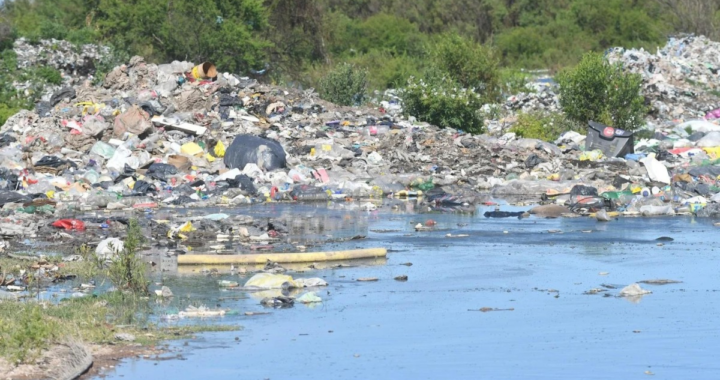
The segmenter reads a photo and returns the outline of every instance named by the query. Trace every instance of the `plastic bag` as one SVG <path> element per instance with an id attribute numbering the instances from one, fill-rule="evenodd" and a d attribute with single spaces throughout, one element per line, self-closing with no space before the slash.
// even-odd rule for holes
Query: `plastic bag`
<path id="1" fill-rule="evenodd" d="M 153 163 L 147 170 L 146 175 L 149 177 L 164 181 L 166 181 L 168 176 L 177 174 L 177 169 L 174 165 L 159 163 Z"/>
<path id="2" fill-rule="evenodd" d="M 226 148 L 222 141 L 218 141 L 214 148 L 214 153 L 216 157 L 224 157 L 226 150 Z"/>
<path id="3" fill-rule="evenodd" d="M 85 225 L 82 221 L 75 219 L 62 219 L 52 223 L 52 227 L 62 228 L 66 230 L 70 230 L 85 231 Z"/>
<path id="4" fill-rule="evenodd" d="M 92 147 L 90 151 L 91 154 L 95 154 L 104 158 L 108 159 L 112 158 L 115 153 L 116 149 L 112 146 L 102 141 L 97 141 Z"/>
<path id="5" fill-rule="evenodd" d="M 106 260 L 115 258 L 118 254 L 124 250 L 124 245 L 123 241 L 117 238 L 108 238 L 101 241 L 96 248 L 96 255 L 100 258 Z"/>
<path id="6" fill-rule="evenodd" d="M 127 132 L 136 135 L 140 135 L 148 131 L 152 126 L 149 114 L 137 106 L 134 106 L 129 109 L 115 118 L 113 132 L 116 137 L 120 137 Z"/>
<path id="7" fill-rule="evenodd" d="M 275 274 L 267 273 L 258 273 L 252 277 L 245 283 L 244 287 L 248 288 L 267 289 L 279 289 L 283 288 L 283 284 L 287 283 L 291 287 L 297 287 L 292 277 L 288 275 Z"/>
<path id="8" fill-rule="evenodd" d="M 227 149 L 224 156 L 224 163 L 229 168 L 236 168 L 243 169 L 248 164 L 256 164 L 261 168 L 268 170 L 273 170 L 286 167 L 286 154 L 282 146 L 276 141 L 245 134 L 237 136 L 232 143 Z"/>
<path id="9" fill-rule="evenodd" d="M 710 147 L 715 147 L 720 146 L 720 132 L 715 131 L 708 133 L 696 143 L 696 146 L 701 148 Z"/>

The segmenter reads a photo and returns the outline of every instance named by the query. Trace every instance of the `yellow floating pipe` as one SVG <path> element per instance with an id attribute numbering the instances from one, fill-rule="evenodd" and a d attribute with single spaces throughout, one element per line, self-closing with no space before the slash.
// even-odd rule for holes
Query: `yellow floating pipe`
<path id="1" fill-rule="evenodd" d="M 218 265 L 229 264 L 265 264 L 268 260 L 279 263 L 302 263 L 362 259 L 386 257 L 387 251 L 384 247 L 367 249 L 335 251 L 304 253 L 278 253 L 258 254 L 236 255 L 196 255 L 194 254 L 178 256 L 178 265 L 207 265 L 214 264 Z"/>

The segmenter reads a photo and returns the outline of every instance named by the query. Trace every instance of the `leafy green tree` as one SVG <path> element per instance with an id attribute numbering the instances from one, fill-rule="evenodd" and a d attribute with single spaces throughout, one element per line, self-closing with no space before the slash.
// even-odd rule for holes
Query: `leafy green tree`
<path id="1" fill-rule="evenodd" d="M 477 89 L 486 99 L 492 101 L 497 99 L 499 86 L 498 67 L 499 63 L 494 51 L 490 48 L 474 42 L 457 34 L 442 35 L 432 48 L 431 54 L 436 68 L 445 73 L 462 87 Z"/>
<path id="2" fill-rule="evenodd" d="M 562 108 L 569 118 L 584 124 L 590 121 L 597 121 L 623 129 L 634 130 L 641 126 L 646 110 L 641 92 L 642 78 L 637 74 L 624 73 L 619 65 L 610 65 L 600 54 L 588 53 L 576 67 L 562 72 L 557 78 L 560 86 L 560 100 Z"/>
<path id="3" fill-rule="evenodd" d="M 207 60 L 212 61 L 222 70 L 233 72 L 246 72 L 252 69 L 261 69 L 264 65 L 266 57 L 265 50 L 272 45 L 258 34 L 267 26 L 267 14 L 261 0 L 204 0 L 200 1 L 184 0 L 171 1 L 143 0 L 126 1 L 116 0 L 100 0 L 95 15 L 96 24 L 102 36 L 116 46 L 126 47 L 131 53 L 144 55 L 152 60 L 190 60 L 198 63 Z"/>

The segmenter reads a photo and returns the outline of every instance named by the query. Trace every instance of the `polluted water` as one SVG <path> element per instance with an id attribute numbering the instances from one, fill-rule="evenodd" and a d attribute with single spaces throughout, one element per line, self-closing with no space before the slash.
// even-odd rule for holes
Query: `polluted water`
<path id="1" fill-rule="evenodd" d="M 241 331 L 198 334 L 194 339 L 169 343 L 168 351 L 157 360 L 127 359 L 101 376 L 106 379 L 170 377 L 176 379 L 216 378 L 283 379 L 349 378 L 537 378 L 570 379 L 645 378 L 650 372 L 654 378 L 713 379 L 720 369 L 713 359 L 720 304 L 713 302 L 718 284 L 714 281 L 720 240 L 715 238 L 712 221 L 687 217 L 665 218 L 622 218 L 601 223 L 593 218 L 547 218 L 531 215 L 524 217 L 486 218 L 483 213 L 496 211 L 496 206 L 481 206 L 468 213 L 431 213 L 415 202 L 388 201 L 374 211 L 354 213 L 361 228 L 349 232 L 330 228 L 325 234 L 362 235 L 362 239 L 334 239 L 316 250 L 357 249 L 382 246 L 388 248 L 387 258 L 356 262 L 285 264 L 246 268 L 223 266 L 215 269 L 181 266 L 176 272 L 165 275 L 164 282 L 182 299 L 169 301 L 179 311 L 192 301 L 228 311 L 224 316 L 201 319 L 205 323 L 241 325 Z M 320 278 L 328 286 L 291 289 L 286 283 L 260 292 L 242 287 L 258 271 L 300 279 Z M 295 210 L 297 205 L 277 205 L 252 210 L 272 216 Z M 330 218 L 343 212 L 326 205 L 316 205 L 313 212 Z M 528 208 L 501 203 L 500 212 L 526 212 Z M 218 287 L 218 280 L 239 282 L 238 288 Z M 432 229 L 415 229 L 432 219 Z M 469 236 L 463 239 L 447 239 L 446 234 Z M 183 318 L 158 323 L 188 323 Z M 661 236 L 664 246 L 655 245 Z"/>

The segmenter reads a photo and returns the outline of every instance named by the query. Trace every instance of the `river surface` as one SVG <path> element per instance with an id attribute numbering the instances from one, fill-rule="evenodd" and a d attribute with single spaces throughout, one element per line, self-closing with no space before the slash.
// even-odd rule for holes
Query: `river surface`
<path id="1" fill-rule="evenodd" d="M 388 259 L 361 263 L 348 268 L 314 270 L 309 268 L 293 277 L 323 277 L 330 285 L 317 293 L 324 301 L 312 307 L 298 304 L 288 309 L 264 309 L 257 295 L 240 291 L 222 291 L 217 285 L 218 278 L 244 282 L 249 276 L 225 274 L 213 277 L 201 274 L 198 268 L 167 274 L 164 282 L 176 293 L 177 307 L 201 303 L 238 312 L 204 323 L 222 323 L 244 326 L 242 331 L 200 334 L 193 340 L 170 342 L 169 360 L 128 359 L 103 376 L 107 379 L 294 379 L 718 379 L 720 364 L 717 358 L 720 347 L 720 238 L 712 220 L 687 217 L 663 218 L 624 218 L 603 224 L 587 218 L 561 219 L 519 218 L 491 219 L 482 216 L 491 207 L 480 207 L 475 215 L 416 213 L 413 203 L 399 203 L 394 210 L 388 204 L 372 212 L 317 205 L 270 205 L 238 210 L 256 216 L 288 213 L 339 221 L 339 228 L 325 228 L 328 235 L 366 235 L 365 239 L 331 243 L 316 249 L 388 247 Z M 617 296 L 621 288 L 637 281 L 669 278 L 683 283 L 664 285 L 640 284 L 653 293 L 633 300 Z M 438 221 L 434 231 L 416 233 L 414 226 L 429 219 Z M 360 277 L 378 277 L 378 282 L 357 282 Z M 398 275 L 408 275 L 407 283 L 393 280 Z M 528 208 L 504 206 L 505 211 L 524 210 Z M 249 316 L 244 312 L 265 312 L 270 314 Z M 596 294 L 585 294 L 594 289 L 606 290 Z M 465 233 L 466 237 L 446 237 Z"/>

